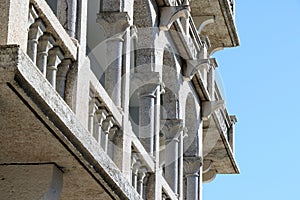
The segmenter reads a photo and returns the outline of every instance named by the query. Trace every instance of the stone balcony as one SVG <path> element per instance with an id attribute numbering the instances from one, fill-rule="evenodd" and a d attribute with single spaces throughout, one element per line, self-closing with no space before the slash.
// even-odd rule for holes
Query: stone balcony
<path id="1" fill-rule="evenodd" d="M 121 129 L 122 117 L 119 110 L 113 106 L 110 99 L 102 87 L 96 84 L 94 90 L 90 92 L 90 108 L 97 116 L 90 114 L 89 131 L 82 126 L 73 112 L 74 106 L 74 91 L 77 68 L 77 41 L 70 37 L 58 20 L 46 2 L 42 0 L 28 0 L 22 1 L 12 0 L 5 4 L 0 4 L 0 10 L 4 11 L 1 16 L 0 36 L 0 110 L 1 114 L 0 121 L 0 144 L 1 148 L 0 164 L 2 168 L 11 172 L 3 175 L 5 179 L 1 179 L 1 187 L 0 198 L 9 199 L 9 192 L 7 187 L 2 187 L 12 181 L 21 181 L 29 187 L 38 187 L 36 179 L 19 180 L 12 174 L 22 174 L 22 171 L 35 172 L 29 176 L 40 172 L 46 174 L 44 182 L 55 181 L 56 189 L 61 199 L 140 199 L 140 196 L 121 173 L 118 167 L 118 163 L 114 163 L 115 153 L 110 147 L 113 139 L 108 137 L 108 133 L 117 133 Z M 39 185 L 41 195 L 51 184 Z M 11 186 L 16 187 L 15 182 Z M 48 174 L 44 171 L 50 170 Z M 18 187 L 14 190 L 20 191 Z M 30 168 L 35 170 L 26 170 Z"/>
<path id="2" fill-rule="evenodd" d="M 212 46 L 208 49 L 209 55 L 216 51 L 228 47 L 234 47 L 239 45 L 239 39 L 237 31 L 235 24 L 235 17 L 234 12 L 235 6 L 234 0 L 213 0 L 209 1 L 203 0 L 190 0 L 191 12 L 197 28 L 201 36 L 208 36 Z"/>

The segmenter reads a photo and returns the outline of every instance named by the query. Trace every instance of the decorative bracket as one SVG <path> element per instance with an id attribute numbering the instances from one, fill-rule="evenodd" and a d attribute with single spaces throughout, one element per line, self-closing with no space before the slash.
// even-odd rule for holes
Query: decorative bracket
<path id="1" fill-rule="evenodd" d="M 223 107 L 225 103 L 224 100 L 219 100 L 217 101 L 206 101 L 202 102 L 202 118 L 203 120 L 207 120 L 211 115 L 214 112 L 218 109 L 222 108 Z"/>
<path id="2" fill-rule="evenodd" d="M 189 60 L 187 61 L 191 64 L 187 66 L 187 69 L 186 74 L 187 75 L 183 76 L 183 80 L 186 81 L 191 81 L 194 76 L 197 72 L 199 70 L 203 69 L 203 68 L 208 66 L 206 65 L 211 63 L 211 60 L 209 59 L 198 59 L 196 60 Z"/>
<path id="3" fill-rule="evenodd" d="M 174 21 L 181 17 L 185 18 L 186 20 L 190 15 L 190 9 L 189 5 L 181 5 L 179 6 L 174 6 L 160 7 L 161 16 L 160 17 L 160 30 L 164 31 L 168 31 L 173 23 L 174 23 Z"/>

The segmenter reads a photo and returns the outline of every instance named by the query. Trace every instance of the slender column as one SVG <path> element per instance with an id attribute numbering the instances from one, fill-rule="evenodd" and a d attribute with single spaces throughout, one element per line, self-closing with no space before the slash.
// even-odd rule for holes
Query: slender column
<path id="1" fill-rule="evenodd" d="M 138 177 L 138 171 L 141 166 L 141 162 L 139 161 L 140 160 L 136 161 L 132 168 L 132 185 L 137 191 L 137 187 L 138 181 L 137 183 Z"/>
<path id="2" fill-rule="evenodd" d="M 48 52 L 53 46 L 53 45 L 55 42 L 54 38 L 48 33 L 45 33 L 39 40 L 38 47 L 37 64 L 38 67 L 44 76 L 46 77 L 47 62 Z"/>
<path id="3" fill-rule="evenodd" d="M 36 65 L 37 49 L 38 43 L 38 39 L 42 36 L 46 29 L 41 19 L 39 19 L 31 25 L 28 33 L 28 37 L 27 52 L 28 56 L 30 57 L 34 64 L 35 63 Z"/>
<path id="4" fill-rule="evenodd" d="M 199 200 L 199 180 L 199 174 L 200 168 L 202 165 L 202 161 L 201 157 L 184 157 L 184 168 L 185 176 L 187 180 L 186 187 L 186 199 L 189 200 Z"/>
<path id="5" fill-rule="evenodd" d="M 122 73 L 122 66 L 123 44 L 124 40 L 123 38 L 124 32 L 129 26 L 129 16 L 124 12 L 101 12 L 98 16 L 97 21 L 106 33 L 107 41 L 107 68 L 105 72 L 105 88 L 108 93 L 117 107 L 121 108 L 121 95 L 122 83 L 121 79 Z"/>
<path id="6" fill-rule="evenodd" d="M 178 194 L 178 174 L 179 168 L 178 170 L 179 148 L 179 142 L 180 137 L 182 134 L 183 124 L 182 120 L 175 119 L 173 120 L 165 120 L 162 128 L 162 132 L 164 133 L 166 139 L 165 140 L 165 152 L 166 156 L 165 161 L 165 178 L 169 185 L 173 190 L 175 194 Z"/>
<path id="7" fill-rule="evenodd" d="M 94 138 L 97 140 L 98 144 L 102 145 L 101 144 L 102 126 L 103 122 L 105 119 L 107 115 L 108 114 L 106 109 L 103 107 L 99 107 L 96 111 L 95 113 L 96 117 L 95 121 L 95 125 L 93 133 Z"/>
<path id="8" fill-rule="evenodd" d="M 89 116 L 88 125 L 88 129 L 91 134 L 93 134 L 95 123 L 95 113 L 97 109 L 96 102 L 96 98 L 92 95 L 91 97 L 90 95 L 89 106 Z"/>
<path id="9" fill-rule="evenodd" d="M 72 64 L 72 60 L 70 59 L 64 59 L 58 67 L 56 82 L 56 89 L 57 91 L 64 100 L 65 98 L 65 90 L 66 86 L 67 74 L 69 70 L 70 69 Z"/>
<path id="10" fill-rule="evenodd" d="M 103 131 L 101 135 L 101 146 L 105 152 L 107 152 L 108 146 L 108 134 L 110 133 L 110 129 L 113 127 L 114 123 L 114 121 L 113 116 L 108 116 L 103 122 L 102 127 L 102 131 Z"/>
<path id="11" fill-rule="evenodd" d="M 109 134 L 108 135 L 108 144 L 107 153 L 113 161 L 117 160 L 115 158 L 115 150 L 116 152 L 118 147 L 115 148 L 116 145 L 115 140 L 116 139 L 118 138 L 119 128 L 117 125 L 113 125 L 113 126 L 110 130 Z M 119 166 L 118 164 L 117 166 Z"/>
<path id="12" fill-rule="evenodd" d="M 62 52 L 59 47 L 53 47 L 49 52 L 47 68 L 46 75 L 47 79 L 54 88 L 56 88 L 56 77 L 58 66 L 61 62 L 64 57 Z"/>
<path id="13" fill-rule="evenodd" d="M 144 178 L 146 177 L 147 173 L 147 169 L 146 167 L 142 167 L 139 169 L 138 176 L 138 182 L 137 186 L 138 184 L 137 190 L 141 197 L 143 197 L 143 193 L 144 187 L 143 188 L 144 182 Z"/>
<path id="14" fill-rule="evenodd" d="M 123 44 L 124 40 L 123 38 L 123 34 L 119 34 L 107 40 L 107 55 L 108 59 L 107 68 L 105 72 L 105 88 L 108 93 L 117 107 L 121 107 L 121 93 L 122 83 L 121 79 L 122 73 L 122 64 Z"/>
<path id="15" fill-rule="evenodd" d="M 133 172 L 134 166 L 138 160 L 138 154 L 134 152 L 132 152 L 131 155 L 131 164 L 130 168 L 131 172 L 130 171 L 131 179 L 132 180 L 130 180 L 133 187 Z"/>
<path id="16" fill-rule="evenodd" d="M 155 116 L 154 118 L 155 112 L 155 103 L 156 93 L 158 86 L 159 85 L 151 84 L 147 85 L 144 85 L 141 89 L 139 103 L 139 123 L 140 121 L 139 128 L 139 134 L 140 140 L 149 154 L 153 156 L 154 148 L 154 133 L 155 129 L 154 124 Z"/>

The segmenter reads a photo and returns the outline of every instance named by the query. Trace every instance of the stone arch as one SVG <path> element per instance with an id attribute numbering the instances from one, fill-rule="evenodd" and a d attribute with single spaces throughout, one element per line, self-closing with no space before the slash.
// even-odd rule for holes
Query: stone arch
<path id="1" fill-rule="evenodd" d="M 185 126 L 187 133 L 187 137 L 185 137 L 184 142 L 184 155 L 185 157 L 189 157 L 198 156 L 199 154 L 199 138 L 198 133 L 199 125 L 200 123 L 198 122 L 196 105 L 194 97 L 192 93 L 189 93 L 186 100 L 185 109 Z"/>

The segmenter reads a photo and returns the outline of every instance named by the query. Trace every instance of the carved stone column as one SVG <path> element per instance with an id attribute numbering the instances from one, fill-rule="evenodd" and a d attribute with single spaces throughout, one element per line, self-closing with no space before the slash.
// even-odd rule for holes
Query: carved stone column
<path id="1" fill-rule="evenodd" d="M 62 52 L 59 47 L 53 47 L 49 52 L 46 75 L 47 79 L 54 88 L 56 88 L 56 77 L 58 66 L 61 62 L 64 57 Z"/>
<path id="2" fill-rule="evenodd" d="M 107 68 L 105 71 L 105 88 L 108 93 L 117 107 L 121 107 L 121 95 L 122 83 L 121 79 L 122 73 L 122 66 L 123 44 L 124 40 L 123 38 L 124 32 L 129 26 L 129 18 L 127 13 L 121 12 L 103 12 L 98 15 L 97 21 L 106 33 L 107 41 L 107 49 L 106 53 L 107 57 Z"/>
<path id="3" fill-rule="evenodd" d="M 118 134 L 120 131 L 119 132 L 119 127 L 117 125 L 113 125 L 113 126 L 110 130 L 109 134 L 108 135 L 108 140 L 107 153 L 113 161 L 117 160 L 115 158 L 115 149 L 117 152 L 117 148 L 119 147 L 116 146 L 115 139 L 117 139 L 119 137 Z M 117 164 L 116 162 L 115 164 Z M 118 164 L 117 166 L 119 166 Z"/>
<path id="4" fill-rule="evenodd" d="M 37 65 L 40 70 L 45 77 L 46 77 L 47 67 L 47 62 L 48 52 L 53 46 L 55 42 L 54 38 L 48 33 L 47 33 L 40 37 L 38 45 L 38 46 Z"/>
<path id="5" fill-rule="evenodd" d="M 202 166 L 202 158 L 200 157 L 184 157 L 184 173 L 187 180 L 186 187 L 186 199 L 189 200 L 199 200 L 199 176 L 200 167 Z"/>
<path id="6" fill-rule="evenodd" d="M 141 163 L 138 159 L 132 166 L 132 185 L 137 191 L 137 187 L 138 181 L 137 183 L 138 179 L 138 171 L 141 166 Z"/>
<path id="7" fill-rule="evenodd" d="M 36 64 L 37 55 L 37 51 L 38 41 L 41 36 L 42 36 L 46 29 L 44 24 L 43 23 L 41 19 L 38 19 L 31 25 L 29 29 L 28 36 L 27 53 L 29 57 L 30 57 L 33 62 L 34 63 Z"/>
<path id="8" fill-rule="evenodd" d="M 147 168 L 145 167 L 141 167 L 139 170 L 138 175 L 137 190 L 141 197 L 143 197 L 144 185 L 144 178 L 146 177 L 147 173 Z"/>
<path id="9" fill-rule="evenodd" d="M 102 124 L 105 119 L 107 115 L 108 114 L 106 109 L 104 108 L 106 107 L 98 107 L 95 113 L 95 127 L 93 133 L 94 138 L 96 139 L 99 144 L 101 144 L 102 127 Z"/>
<path id="10" fill-rule="evenodd" d="M 94 95 L 91 95 L 89 101 L 89 114 L 88 119 L 89 117 L 88 122 L 88 129 L 91 134 L 93 134 L 95 125 L 95 113 L 97 109 L 96 103 L 96 99 Z"/>
<path id="11" fill-rule="evenodd" d="M 108 149 L 108 135 L 110 132 L 110 131 L 114 124 L 114 120 L 113 116 L 109 115 L 111 116 L 105 117 L 107 118 L 103 121 L 102 126 L 101 142 L 101 146 L 106 153 Z"/>
<path id="12" fill-rule="evenodd" d="M 68 74 L 70 67 L 71 69 L 72 61 L 71 59 L 64 59 L 58 67 L 56 82 L 56 89 L 57 91 L 64 100 L 65 98 L 65 92 L 67 77 L 67 72 Z"/>
<path id="13" fill-rule="evenodd" d="M 154 149 L 154 134 L 155 130 L 154 123 L 155 110 L 154 109 L 156 94 L 156 92 L 158 85 L 152 84 L 154 85 L 146 85 L 142 87 L 140 92 L 139 107 L 139 117 L 140 121 L 139 128 L 139 137 L 147 152 L 151 155 L 153 155 Z"/>
<path id="14" fill-rule="evenodd" d="M 179 170 L 178 166 L 179 152 L 179 146 L 180 138 L 182 134 L 183 124 L 182 120 L 176 119 L 170 120 L 172 119 L 168 120 L 165 120 L 163 125 L 162 127 L 162 131 L 165 136 L 165 152 L 166 156 L 165 161 L 165 178 L 169 185 L 173 190 L 175 194 L 178 194 L 178 174 Z"/>
<path id="15" fill-rule="evenodd" d="M 131 79 L 131 93 L 137 91 L 139 98 L 139 133 L 138 135 L 141 142 L 148 153 L 153 157 L 154 147 L 155 123 L 155 99 L 160 85 L 159 82 L 159 72 L 146 72 L 144 73 L 138 73 L 132 74 Z"/>

